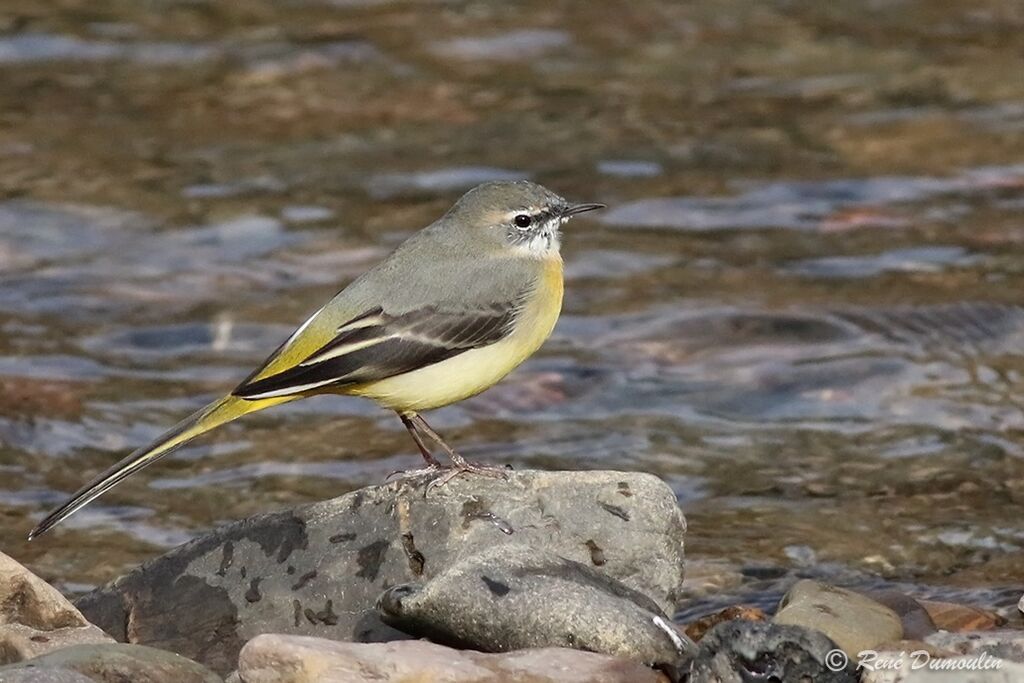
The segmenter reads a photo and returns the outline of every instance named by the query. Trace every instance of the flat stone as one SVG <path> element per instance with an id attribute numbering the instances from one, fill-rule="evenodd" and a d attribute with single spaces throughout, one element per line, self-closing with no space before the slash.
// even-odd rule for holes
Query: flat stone
<path id="1" fill-rule="evenodd" d="M 689 680 L 693 683 L 750 683 L 754 681 L 812 681 L 816 683 L 856 683 L 859 677 L 853 666 L 830 639 L 821 632 L 794 625 L 782 625 L 768 621 L 754 621 L 741 619 L 721 623 L 711 629 L 700 642 L 697 654 L 693 661 Z"/>
<path id="2" fill-rule="evenodd" d="M 489 654 L 457 650 L 425 641 L 399 641 L 369 644 L 332 641 L 313 637 L 268 634 L 256 637 L 244 646 L 239 661 L 239 678 L 242 683 L 400 683 L 506 683 L 512 681 L 524 683 L 656 683 L 665 679 L 641 664 L 598 654 L 558 648 L 523 650 L 502 654 Z"/>
<path id="3" fill-rule="evenodd" d="M 178 548 L 76 601 L 85 616 L 118 640 L 157 646 L 196 659 L 222 674 L 233 670 L 243 643 L 262 633 L 287 633 L 368 642 L 408 637 L 381 622 L 374 606 L 383 589 L 402 583 L 427 581 L 462 557 L 512 541 L 583 563 L 650 597 L 665 613 L 672 614 L 681 595 L 685 523 L 671 488 L 655 477 L 644 473 L 511 471 L 508 480 L 464 476 L 426 493 L 427 477 L 407 477 L 379 486 L 369 487 L 332 500 L 251 518 L 222 528 Z"/>
<path id="4" fill-rule="evenodd" d="M 799 626 L 820 631 L 833 641 L 851 658 L 855 658 L 859 652 L 874 648 L 882 643 L 900 640 L 903 636 L 903 628 L 899 616 L 891 609 L 868 597 L 852 591 L 809 580 L 800 580 L 792 587 L 783 599 L 773 621 L 778 624 Z"/>
<path id="5" fill-rule="evenodd" d="M 81 613 L 58 591 L 7 555 L 0 553 L 0 624 L 19 624 L 43 631 L 69 627 L 85 626 L 89 623 Z"/>
<path id="6" fill-rule="evenodd" d="M 0 625 L 0 665 L 20 662 L 56 650 L 74 645 L 109 643 L 115 642 L 112 638 L 93 625 L 69 627 L 46 631 L 18 624 Z"/>
<path id="7" fill-rule="evenodd" d="M 8 677 L 21 676 L 23 681 L 30 681 L 35 679 L 25 677 L 32 673 L 56 670 L 77 672 L 95 683 L 169 683 L 223 683 L 221 678 L 205 667 L 180 655 L 149 647 L 117 643 L 70 646 L 20 663 L 0 668 L 0 683 L 7 683 Z"/>
<path id="8" fill-rule="evenodd" d="M 998 628 L 1006 623 L 1006 619 L 991 611 L 971 606 L 938 601 L 918 600 L 922 607 L 926 610 L 937 629 L 954 632 L 965 631 L 989 630 Z"/>
<path id="9" fill-rule="evenodd" d="M 527 546 L 505 543 L 460 560 L 423 585 L 405 584 L 387 590 L 378 604 L 384 621 L 410 634 L 455 647 L 492 652 L 505 652 L 529 648 L 572 648 L 630 659 L 673 672 L 694 653 L 695 647 L 651 599 L 588 566 Z"/>

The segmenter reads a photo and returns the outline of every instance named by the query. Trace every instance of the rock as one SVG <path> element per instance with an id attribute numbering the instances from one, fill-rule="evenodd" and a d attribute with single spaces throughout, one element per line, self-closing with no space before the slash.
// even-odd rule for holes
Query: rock
<path id="1" fill-rule="evenodd" d="M 51 631 L 44 631 L 17 624 L 0 626 L 0 665 L 24 661 L 55 650 L 75 645 L 111 643 L 115 642 L 112 638 L 93 625 L 63 628 Z"/>
<path id="2" fill-rule="evenodd" d="M 88 623 L 81 613 L 56 590 L 23 566 L 0 552 L 0 665 L 19 662 L 62 647 L 79 644 L 114 642 L 111 638 L 96 627 Z"/>
<path id="3" fill-rule="evenodd" d="M 26 667 L 21 669 L 11 670 L 0 670 L 0 683 L 94 683 L 94 680 L 80 673 L 66 669 L 48 669 Z"/>
<path id="4" fill-rule="evenodd" d="M 381 622 L 373 606 L 383 589 L 402 583 L 427 581 L 460 558 L 492 546 L 513 541 L 584 563 L 650 597 L 665 612 L 672 613 L 681 593 L 685 523 L 672 490 L 654 476 L 640 473 L 511 471 L 507 481 L 478 477 L 461 477 L 426 494 L 427 477 L 409 477 L 289 511 L 255 517 L 225 527 L 178 548 L 82 598 L 76 604 L 88 618 L 118 640 L 153 645 L 186 655 L 224 674 L 232 670 L 243 643 L 261 633 L 274 632 L 322 636 L 340 640 L 383 641 L 408 637 Z"/>
<path id="5" fill-rule="evenodd" d="M 239 678 L 242 683 L 426 683 L 502 683 L 513 681 L 528 683 L 657 683 L 662 677 L 640 664 L 603 655 L 575 650 L 553 648 L 524 650 L 501 654 L 486 654 L 470 651 L 461 651 L 424 641 L 399 641 L 372 644 L 341 642 L 310 637 L 269 634 L 256 637 L 244 646 L 239 661 Z"/>
<path id="6" fill-rule="evenodd" d="M 759 608 L 745 605 L 729 606 L 717 613 L 706 615 L 686 626 L 685 633 L 694 640 L 698 641 L 712 628 L 718 624 L 736 619 L 756 621 L 763 621 L 767 619 L 767 615 Z"/>
<path id="7" fill-rule="evenodd" d="M 77 609 L 73 606 L 55 589 L 10 557 L 0 553 L 0 624 L 19 624 L 40 630 L 53 630 L 61 628 L 85 626 L 89 623 Z"/>
<path id="8" fill-rule="evenodd" d="M 873 648 L 883 643 L 899 640 L 903 637 L 903 629 L 899 616 L 891 609 L 859 593 L 810 580 L 802 580 L 794 584 L 782 601 L 773 621 L 778 624 L 799 626 L 820 631 L 830 638 L 851 658 L 855 658 L 859 652 Z"/>
<path id="9" fill-rule="evenodd" d="M 492 652 L 505 652 L 529 648 L 572 648 L 630 659 L 674 672 L 686 657 L 693 655 L 694 646 L 651 599 L 592 568 L 528 546 L 505 543 L 460 560 L 423 585 L 407 584 L 388 589 L 380 598 L 379 608 L 384 621 L 410 634 L 455 647 Z"/>
<path id="10" fill-rule="evenodd" d="M 856 683 L 858 676 L 852 664 L 836 649 L 836 644 L 820 632 L 800 627 L 764 621 L 734 620 L 719 624 L 710 630 L 701 641 L 692 665 L 689 681 L 693 683 L 749 683 L 753 681 L 812 681 L 816 683 Z"/>
<path id="11" fill-rule="evenodd" d="M 0 683 L 7 683 L 9 677 L 21 676 L 12 680 L 33 681 L 37 679 L 27 677 L 31 673 L 61 671 L 70 671 L 79 673 L 94 683 L 168 683 L 223 683 L 221 678 L 205 667 L 180 655 L 149 647 L 116 643 L 71 646 L 16 664 L 0 668 Z"/>
<path id="12" fill-rule="evenodd" d="M 925 609 L 938 630 L 942 630 L 954 632 L 968 631 L 989 630 L 997 628 L 1005 624 L 1006 620 L 994 612 L 966 605 L 935 601 L 919 600 L 920 605 Z"/>
<path id="13" fill-rule="evenodd" d="M 902 627 L 904 639 L 921 639 L 938 630 L 930 614 L 921 602 L 901 592 L 892 590 L 870 592 L 869 597 L 894 611 L 900 619 Z"/>

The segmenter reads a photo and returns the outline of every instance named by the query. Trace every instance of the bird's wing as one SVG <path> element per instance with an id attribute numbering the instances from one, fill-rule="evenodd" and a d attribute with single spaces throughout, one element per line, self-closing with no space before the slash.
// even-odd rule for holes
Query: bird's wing
<path id="1" fill-rule="evenodd" d="M 396 315 L 386 313 L 379 307 L 367 311 L 343 324 L 332 339 L 292 367 L 273 374 L 245 381 L 232 392 L 234 396 L 251 400 L 272 398 L 298 394 L 324 388 L 366 383 L 408 372 L 437 363 L 469 350 L 493 344 L 510 334 L 524 297 L 520 296 L 508 301 L 460 309 L 426 306 Z"/>

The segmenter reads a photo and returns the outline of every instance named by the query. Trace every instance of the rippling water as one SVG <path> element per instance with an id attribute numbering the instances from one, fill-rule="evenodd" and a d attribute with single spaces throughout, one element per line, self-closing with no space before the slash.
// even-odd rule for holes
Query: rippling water
<path id="1" fill-rule="evenodd" d="M 1024 17 L 1017 2 L 824 4 L 815 2 L 493 2 L 104 3 L 43 5 L 13 0 L 0 8 L 0 516 L 0 546 L 70 591 L 80 591 L 216 524 L 262 511 L 340 494 L 416 464 L 418 457 L 396 418 L 356 399 L 320 398 L 245 419 L 160 463 L 75 516 L 59 533 L 29 545 L 22 541 L 33 520 L 91 475 L 238 381 L 329 296 L 417 228 L 438 216 L 461 191 L 486 179 L 530 177 L 577 201 L 606 201 L 608 212 L 570 224 L 564 245 L 568 282 L 564 317 L 546 347 L 498 388 L 436 414 L 436 424 L 472 458 L 529 467 L 638 469 L 657 473 L 675 488 L 688 515 L 693 591 L 774 596 L 764 580 L 802 573 L 873 585 L 879 581 L 1002 607 L 1016 601 L 1024 558 L 1024 296 L 1024 80 L 1015 77 L 1024 45 Z"/>

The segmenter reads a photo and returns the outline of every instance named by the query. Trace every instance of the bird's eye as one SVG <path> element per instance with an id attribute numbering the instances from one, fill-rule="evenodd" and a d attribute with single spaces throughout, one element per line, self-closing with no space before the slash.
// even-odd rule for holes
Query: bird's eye
<path id="1" fill-rule="evenodd" d="M 529 227 L 532 223 L 532 219 L 529 215 L 523 214 L 519 214 L 514 217 L 514 223 L 517 227 L 521 228 L 525 228 Z"/>

